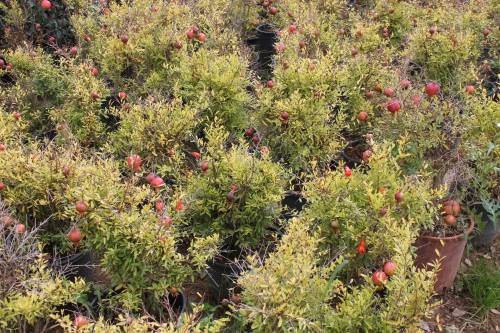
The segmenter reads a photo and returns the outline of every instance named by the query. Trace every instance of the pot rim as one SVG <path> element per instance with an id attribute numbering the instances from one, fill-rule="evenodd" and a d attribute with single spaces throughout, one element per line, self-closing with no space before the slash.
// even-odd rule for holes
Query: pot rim
<path id="1" fill-rule="evenodd" d="M 421 238 L 424 239 L 438 241 L 442 240 L 447 241 L 459 240 L 459 239 L 463 237 L 464 233 L 459 233 L 461 234 L 453 235 L 455 236 L 442 237 L 426 235 L 422 235 Z M 466 234 L 469 235 L 471 234 L 473 230 L 475 225 L 474 221 L 471 217 L 470 220 L 469 226 L 466 231 Z"/>
<path id="2" fill-rule="evenodd" d="M 272 35 L 276 34 L 276 28 L 272 25 L 268 23 L 265 23 L 258 25 L 256 28 L 257 31 L 261 33 L 266 34 Z"/>

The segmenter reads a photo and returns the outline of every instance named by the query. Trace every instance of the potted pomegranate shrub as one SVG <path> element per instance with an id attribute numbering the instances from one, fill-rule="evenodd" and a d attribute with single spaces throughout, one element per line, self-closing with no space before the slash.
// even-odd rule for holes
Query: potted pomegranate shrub
<path id="1" fill-rule="evenodd" d="M 284 169 L 278 164 L 274 163 L 270 160 L 268 152 L 263 149 L 250 152 L 246 143 L 242 142 L 228 149 L 224 148 L 227 142 L 228 134 L 220 125 L 213 125 L 207 132 L 207 142 L 202 142 L 197 168 L 192 176 L 188 178 L 181 199 L 185 208 L 181 216 L 183 222 L 189 226 L 189 231 L 197 235 L 210 235 L 216 232 L 230 248 L 239 247 L 254 247 L 260 245 L 270 233 L 270 228 L 275 224 L 280 212 L 279 205 L 283 194 L 284 182 Z"/>

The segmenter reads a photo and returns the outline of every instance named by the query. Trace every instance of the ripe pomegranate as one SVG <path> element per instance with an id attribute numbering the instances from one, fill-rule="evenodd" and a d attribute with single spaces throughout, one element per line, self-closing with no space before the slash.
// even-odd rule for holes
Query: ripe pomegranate
<path id="1" fill-rule="evenodd" d="M 455 216 L 451 215 L 446 215 L 444 219 L 444 222 L 448 225 L 455 225 L 457 221 Z"/>
<path id="2" fill-rule="evenodd" d="M 78 48 L 76 47 L 71 47 L 69 51 L 69 52 L 72 56 L 76 56 L 78 52 Z"/>
<path id="3" fill-rule="evenodd" d="M 0 152 L 2 152 L 6 150 L 6 148 L 5 144 L 0 144 Z"/>
<path id="4" fill-rule="evenodd" d="M 42 0 L 41 4 L 41 8 L 46 11 L 51 10 L 52 6 L 52 3 L 48 0 Z"/>
<path id="5" fill-rule="evenodd" d="M 404 199 L 404 197 L 403 193 L 398 191 L 398 192 L 395 193 L 395 196 L 394 196 L 397 203 L 401 203 Z"/>
<path id="6" fill-rule="evenodd" d="M 294 24 L 290 24 L 290 26 L 288 28 L 289 33 L 296 33 L 297 31 L 297 26 Z"/>
<path id="7" fill-rule="evenodd" d="M 186 32 L 186 37 L 189 39 L 187 40 L 192 40 L 195 36 L 195 32 L 191 29 Z"/>
<path id="8" fill-rule="evenodd" d="M 410 87 L 411 83 L 411 81 L 407 79 L 402 79 L 404 80 L 401 80 L 399 84 L 402 89 L 408 89 Z"/>
<path id="9" fill-rule="evenodd" d="M 206 161 L 202 161 L 200 164 L 200 168 L 202 172 L 206 172 L 208 170 L 209 166 L 208 162 Z"/>
<path id="10" fill-rule="evenodd" d="M 386 107 L 388 111 L 394 114 L 395 113 L 400 111 L 401 107 L 400 101 L 396 99 L 394 99 L 388 103 Z"/>
<path id="11" fill-rule="evenodd" d="M 280 112 L 280 120 L 283 122 L 288 122 L 289 118 L 289 116 L 288 112 L 284 111 L 282 112 Z"/>
<path id="12" fill-rule="evenodd" d="M 304 40 L 300 40 L 299 43 L 299 47 L 302 48 L 300 49 L 305 48 L 306 44 Z"/>
<path id="13" fill-rule="evenodd" d="M 260 138 L 258 134 L 256 133 L 252 136 L 252 140 L 254 144 L 259 144 L 260 142 Z"/>
<path id="14" fill-rule="evenodd" d="M 6 185 L 2 182 L 0 182 L 0 191 L 3 191 L 6 187 Z"/>
<path id="15" fill-rule="evenodd" d="M 17 122 L 18 121 L 21 119 L 21 114 L 18 112 L 15 112 L 14 111 L 13 116 Z"/>
<path id="16" fill-rule="evenodd" d="M 79 315 L 75 317 L 74 322 L 74 326 L 78 329 L 84 327 L 84 326 L 88 325 L 89 321 L 87 317 L 80 315 Z"/>
<path id="17" fill-rule="evenodd" d="M 268 80 L 266 84 L 268 88 L 273 88 L 274 86 L 274 81 L 272 80 Z"/>
<path id="18" fill-rule="evenodd" d="M 140 172 L 141 170 L 142 162 L 142 158 L 138 155 L 132 155 L 127 158 L 127 163 L 130 169 L 131 169 L 135 172 Z"/>
<path id="19" fill-rule="evenodd" d="M 152 182 L 157 176 L 153 173 L 148 174 L 145 178 L 146 180 L 149 184 L 152 184 Z"/>
<path id="20" fill-rule="evenodd" d="M 77 228 L 73 228 L 68 234 L 68 238 L 71 242 L 75 244 L 79 243 L 82 239 L 83 237 L 81 231 Z"/>
<path id="21" fill-rule="evenodd" d="M 197 39 L 202 43 L 204 43 L 206 40 L 206 34 L 202 32 L 197 35 Z"/>
<path id="22" fill-rule="evenodd" d="M 78 213 L 82 215 L 85 214 L 88 209 L 88 205 L 83 201 L 77 201 L 75 205 L 75 208 Z"/>
<path id="23" fill-rule="evenodd" d="M 165 207 L 165 205 L 163 201 L 164 200 L 157 199 L 159 200 L 156 200 L 155 204 L 155 208 L 158 213 L 159 213 L 163 211 Z"/>
<path id="24" fill-rule="evenodd" d="M 425 93 L 430 97 L 435 96 L 439 93 L 440 89 L 440 85 L 434 82 L 430 82 L 426 84 L 425 89 Z"/>
<path id="25" fill-rule="evenodd" d="M 352 176 L 352 170 L 347 166 L 345 166 L 344 169 L 344 174 L 347 178 L 348 177 Z"/>
<path id="26" fill-rule="evenodd" d="M 150 183 L 152 187 L 158 190 L 159 189 L 165 185 L 165 184 L 164 180 L 161 177 L 155 176 L 154 177 L 151 181 L 151 183 Z"/>
<path id="27" fill-rule="evenodd" d="M 363 111 L 361 111 L 358 115 L 358 120 L 364 122 L 367 120 L 368 116 L 367 112 Z"/>
<path id="28" fill-rule="evenodd" d="M 278 13 L 278 9 L 275 7 L 270 7 L 269 9 L 269 13 L 272 15 L 276 15 Z"/>
<path id="29" fill-rule="evenodd" d="M 119 99 L 123 101 L 124 100 L 126 100 L 128 96 L 127 95 L 126 93 L 122 91 L 123 92 L 119 92 L 118 95 Z"/>
<path id="30" fill-rule="evenodd" d="M 394 275 L 395 272 L 397 267 L 396 264 L 391 261 L 388 261 L 384 264 L 383 269 L 383 270 L 387 276 L 391 276 Z"/>
<path id="31" fill-rule="evenodd" d="M 368 91 L 365 93 L 365 97 L 368 99 L 369 99 L 373 98 L 374 94 L 374 92 L 372 91 Z"/>
<path id="32" fill-rule="evenodd" d="M 387 280 L 387 274 L 382 271 L 376 271 L 372 276 L 372 280 L 376 286 L 383 286 Z"/>
<path id="33" fill-rule="evenodd" d="M 129 39 L 128 35 L 126 34 L 124 34 L 120 36 L 120 40 L 121 40 L 123 44 L 127 44 Z"/>
<path id="34" fill-rule="evenodd" d="M 96 77 L 97 75 L 98 77 L 99 72 L 97 68 L 96 67 L 92 67 L 90 71 L 92 76 Z"/>
<path id="35" fill-rule="evenodd" d="M 368 162 L 372 155 L 372 151 L 371 150 L 367 150 L 362 153 L 362 157 L 363 161 Z"/>
<path id="36" fill-rule="evenodd" d="M 255 131 L 255 129 L 253 128 L 247 128 L 245 131 L 245 136 L 250 137 L 252 137 L 254 135 Z"/>
<path id="37" fill-rule="evenodd" d="M 24 224 L 20 223 L 16 225 L 15 229 L 16 233 L 20 234 L 24 234 L 26 231 L 26 226 Z"/>
<path id="38" fill-rule="evenodd" d="M 475 87 L 472 85 L 467 85 L 465 88 L 466 93 L 470 94 L 474 94 L 475 91 Z"/>
<path id="39" fill-rule="evenodd" d="M 383 94 L 388 97 L 393 97 L 395 93 L 394 92 L 393 88 L 389 87 L 386 87 L 385 89 L 384 87 Z"/>
<path id="40" fill-rule="evenodd" d="M 486 37 L 491 33 L 491 29 L 489 27 L 485 27 L 483 30 L 483 32 L 482 32 L 484 37 Z"/>
<path id="41" fill-rule="evenodd" d="M 184 208 L 183 201 L 180 199 L 179 199 L 176 204 L 176 206 L 175 210 L 178 211 L 182 211 Z"/>
<path id="42" fill-rule="evenodd" d="M 198 152 L 194 151 L 190 153 L 192 157 L 193 157 L 197 160 L 201 158 L 201 154 Z"/>

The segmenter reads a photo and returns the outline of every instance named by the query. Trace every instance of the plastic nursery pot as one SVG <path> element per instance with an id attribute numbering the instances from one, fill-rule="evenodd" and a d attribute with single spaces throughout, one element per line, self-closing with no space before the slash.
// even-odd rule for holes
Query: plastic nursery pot
<path id="1" fill-rule="evenodd" d="M 478 205 L 474 207 L 480 213 L 482 221 L 486 221 L 483 227 L 479 227 L 479 231 L 475 237 L 474 236 L 473 243 L 474 247 L 479 248 L 489 247 L 500 233 L 500 222 L 492 220 L 489 216 L 487 212 L 482 205 Z M 480 223 L 477 224 L 480 225 Z"/>
<path id="2" fill-rule="evenodd" d="M 294 216 L 293 212 L 301 212 L 306 202 L 305 198 L 302 195 L 299 191 L 287 191 L 284 196 L 282 200 L 282 205 L 285 209 L 284 217 L 285 219 L 289 219 Z"/>
<path id="3" fill-rule="evenodd" d="M 187 303 L 187 299 L 183 292 L 177 292 L 176 295 L 169 293 L 167 298 L 168 300 L 168 304 L 169 310 L 171 310 L 175 315 L 179 316 L 185 311 Z"/>
<path id="4" fill-rule="evenodd" d="M 434 287 L 436 292 L 441 292 L 444 288 L 448 288 L 452 287 L 459 268 L 460 264 L 467 241 L 463 234 L 447 237 L 438 237 L 422 235 L 416 241 L 417 253 L 415 262 L 417 267 L 431 269 L 430 264 L 436 262 L 436 260 L 440 261 L 440 268 L 437 274 Z M 472 233 L 474 226 L 474 222 L 472 219 L 466 232 L 467 237 Z"/>
<path id="5" fill-rule="evenodd" d="M 255 51 L 258 55 L 257 62 L 257 69 L 263 77 L 268 78 L 272 76 L 272 67 L 273 57 L 276 52 L 274 44 L 278 41 L 276 30 L 272 25 L 268 24 L 263 24 L 256 27 L 255 37 L 248 39 L 247 42 L 248 44 L 253 46 Z"/>
<path id="6" fill-rule="evenodd" d="M 355 168 L 362 163 L 362 153 L 367 147 L 365 142 L 361 139 L 357 139 L 350 142 L 341 152 L 342 158 L 347 166 L 351 168 Z"/>

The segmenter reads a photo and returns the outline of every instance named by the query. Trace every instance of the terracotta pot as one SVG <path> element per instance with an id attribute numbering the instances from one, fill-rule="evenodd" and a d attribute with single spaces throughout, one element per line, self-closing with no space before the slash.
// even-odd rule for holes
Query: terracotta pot
<path id="1" fill-rule="evenodd" d="M 420 236 L 415 245 L 417 246 L 416 266 L 420 268 L 426 268 L 433 269 L 429 265 L 438 260 L 440 261 L 440 268 L 437 274 L 435 284 L 435 291 L 439 292 L 446 288 L 452 287 L 459 268 L 460 264 L 467 241 L 467 238 L 462 234 L 452 236 L 450 237 L 446 237 Z M 472 219 L 465 234 L 470 235 L 474 227 L 474 222 Z"/>

